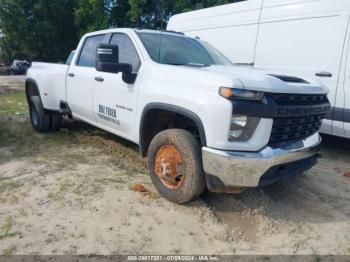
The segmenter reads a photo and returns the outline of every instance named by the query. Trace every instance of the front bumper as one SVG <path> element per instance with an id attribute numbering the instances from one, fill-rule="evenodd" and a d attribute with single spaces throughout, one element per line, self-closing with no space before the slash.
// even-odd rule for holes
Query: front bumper
<path id="1" fill-rule="evenodd" d="M 218 150 L 205 147 L 202 150 L 204 170 L 206 174 L 208 189 L 214 192 L 235 192 L 235 188 L 250 187 L 254 187 L 267 183 L 262 181 L 264 177 L 272 178 L 272 172 L 278 176 L 280 170 L 296 170 L 302 172 L 310 168 L 316 163 L 314 160 L 322 139 L 317 133 L 301 141 L 299 141 L 282 148 L 273 148 L 268 146 L 258 152 L 248 152 L 226 151 Z M 267 179 L 274 182 L 277 179 Z"/>

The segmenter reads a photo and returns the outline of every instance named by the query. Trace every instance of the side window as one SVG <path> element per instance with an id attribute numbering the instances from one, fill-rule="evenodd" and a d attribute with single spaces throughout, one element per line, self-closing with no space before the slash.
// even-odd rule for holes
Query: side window
<path id="1" fill-rule="evenodd" d="M 103 42 L 105 35 L 97 35 L 95 36 L 91 36 L 86 39 L 78 61 L 77 65 L 85 67 L 95 67 L 96 63 L 96 51 L 98 44 L 103 43 Z"/>
<path id="2" fill-rule="evenodd" d="M 133 44 L 130 38 L 126 34 L 120 33 L 116 33 L 115 35 L 114 33 L 110 43 L 114 44 L 119 46 L 119 62 L 122 63 L 127 63 L 132 65 L 133 71 L 133 72 L 137 72 L 139 69 L 141 64 L 140 59 L 134 45 Z"/>
<path id="3" fill-rule="evenodd" d="M 72 51 L 66 61 L 66 65 L 70 65 L 72 61 L 75 54 L 75 51 Z"/>

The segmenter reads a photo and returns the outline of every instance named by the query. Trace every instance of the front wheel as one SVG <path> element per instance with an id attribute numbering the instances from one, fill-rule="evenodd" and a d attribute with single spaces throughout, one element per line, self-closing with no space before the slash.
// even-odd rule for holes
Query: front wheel
<path id="1" fill-rule="evenodd" d="M 201 149 L 199 143 L 192 134 L 184 130 L 176 129 L 171 129 L 158 133 L 152 141 L 148 151 L 148 165 L 151 179 L 159 194 L 170 201 L 176 203 L 184 203 L 189 202 L 199 197 L 205 189 L 205 178 L 202 164 Z"/>

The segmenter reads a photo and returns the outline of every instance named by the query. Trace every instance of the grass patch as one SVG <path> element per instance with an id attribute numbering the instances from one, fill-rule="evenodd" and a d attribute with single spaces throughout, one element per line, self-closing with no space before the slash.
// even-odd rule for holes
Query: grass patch
<path id="1" fill-rule="evenodd" d="M 15 193 L 17 192 L 15 191 L 20 185 L 19 183 L 12 181 L 8 181 L 4 179 L 0 178 L 0 203 L 6 203 L 4 202 L 11 203 L 16 203 L 18 200 L 18 198 Z M 1 237 L 1 229 L 0 231 L 0 239 Z"/>
<path id="2" fill-rule="evenodd" d="M 10 232 L 8 233 L 0 233 L 0 239 L 8 238 L 16 236 L 18 234 L 15 232 Z"/>
<path id="3" fill-rule="evenodd" d="M 57 200 L 57 192 L 53 192 L 51 190 L 48 194 L 48 198 L 53 200 Z"/>
<path id="4" fill-rule="evenodd" d="M 23 157 L 33 157 L 44 152 L 47 155 L 51 153 L 55 155 L 59 152 L 61 147 L 91 146 L 96 148 L 99 152 L 112 157 L 114 161 L 110 162 L 122 169 L 132 173 L 147 173 L 146 162 L 140 155 L 137 146 L 127 141 L 81 122 L 72 122 L 66 123 L 66 127 L 59 132 L 42 134 L 36 133 L 32 128 L 28 117 L 20 119 L 15 118 L 9 119 L 0 116 L 0 148 L 5 146 L 11 154 L 0 159 L 0 164 L 8 161 L 12 159 L 17 159 Z M 89 158 L 82 154 L 73 155 L 65 150 L 68 154 L 63 155 L 64 158 L 74 159 L 80 163 L 87 163 Z"/>
<path id="5" fill-rule="evenodd" d="M 15 245 L 11 245 L 6 248 L 2 250 L 2 255 L 8 256 L 12 255 L 15 250 L 16 250 L 16 246 Z"/>
<path id="6" fill-rule="evenodd" d="M 10 161 L 12 159 L 17 159 L 23 157 L 34 157 L 39 154 L 57 154 L 63 146 L 69 147 L 73 147 L 77 145 L 86 146 L 93 146 L 106 155 L 112 156 L 113 160 L 112 163 L 120 168 L 133 173 L 147 173 L 146 162 L 139 154 L 138 148 L 135 144 L 84 123 L 75 121 L 66 121 L 63 129 L 59 132 L 43 134 L 36 133 L 32 128 L 30 123 L 26 99 L 24 91 L 15 93 L 0 94 L 0 148 L 5 148 L 10 154 L 0 158 L 0 164 Z M 87 158 L 76 155 L 73 160 L 84 162 L 88 162 Z"/>
<path id="7" fill-rule="evenodd" d="M 12 217 L 7 217 L 4 222 L 1 226 L 0 228 L 1 230 L 0 235 L 0 239 L 12 237 L 16 236 L 17 232 L 11 232 L 11 230 L 13 226 L 13 222 Z"/>
<path id="8" fill-rule="evenodd" d="M 0 164 L 8 161 L 12 159 L 17 159 L 23 157 L 32 157 L 41 154 L 55 153 L 59 152 L 59 147 L 66 145 L 70 145 L 77 143 L 75 137 L 70 135 L 66 132 L 62 132 L 42 134 L 36 133 L 32 128 L 28 117 L 25 119 L 8 119 L 0 117 L 0 147 L 6 148 L 10 153 L 10 155 L 0 158 Z"/>
<path id="9" fill-rule="evenodd" d="M 27 113 L 28 109 L 27 103 L 26 99 L 25 94 L 24 92 L 15 92 L 17 93 L 12 93 L 4 94 L 0 95 L 0 116 L 11 115 Z"/>
<path id="10" fill-rule="evenodd" d="M 48 198 L 52 200 L 57 200 L 61 198 L 63 194 L 70 192 L 71 192 L 74 187 L 74 184 L 70 183 L 66 181 L 63 181 L 60 185 L 58 189 L 55 191 L 50 191 L 48 194 Z"/>
<path id="11" fill-rule="evenodd" d="M 6 191 L 10 191 L 14 190 L 19 187 L 19 184 L 13 181 L 8 181 L 10 182 L 1 181 L 0 179 L 0 193 L 2 193 Z"/>
<path id="12" fill-rule="evenodd" d="M 11 229 L 13 225 L 13 222 L 12 217 L 7 217 L 4 222 L 2 226 L 1 225 L 1 230 L 5 232 L 6 233 L 8 233 Z"/>
<path id="13" fill-rule="evenodd" d="M 73 183 L 68 181 L 64 181 L 59 184 L 59 187 L 55 190 L 49 192 L 47 197 L 52 200 L 56 201 L 62 199 L 63 199 L 64 196 L 68 194 L 72 194 L 76 196 L 76 200 L 81 200 L 91 195 L 101 192 L 102 188 L 101 183 L 100 183 L 96 180 L 92 181 L 86 181 L 82 183 L 78 184 Z"/>

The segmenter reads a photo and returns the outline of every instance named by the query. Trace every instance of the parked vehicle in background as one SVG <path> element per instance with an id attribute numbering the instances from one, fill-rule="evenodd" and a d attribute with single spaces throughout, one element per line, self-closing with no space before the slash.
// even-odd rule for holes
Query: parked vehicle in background
<path id="1" fill-rule="evenodd" d="M 173 16 L 169 21 L 168 30 L 172 30 L 184 32 L 190 36 L 196 36 L 212 44 L 239 66 L 251 66 L 257 68 L 264 68 L 302 77 L 313 78 L 321 82 L 330 89 L 329 99 L 333 108 L 323 122 L 321 132 L 328 134 L 350 138 L 350 26 L 349 22 L 350 14 L 350 0 L 250 0 L 186 13 Z"/>
<path id="2" fill-rule="evenodd" d="M 318 133 L 322 120 L 330 109 L 326 88 L 313 80 L 283 75 L 274 72 L 234 67 L 228 59 L 208 43 L 176 33 L 130 29 L 111 29 L 88 34 L 83 37 L 69 65 L 57 64 L 33 63 L 27 74 L 26 91 L 32 126 L 38 132 L 60 129 L 63 114 L 81 120 L 138 144 L 142 156 L 147 157 L 151 180 L 161 195 L 173 202 L 184 203 L 198 198 L 207 186 L 211 192 L 237 192 L 237 188 L 262 186 L 306 171 L 316 163 L 316 153 L 321 140 Z"/>
<path id="3" fill-rule="evenodd" d="M 30 63 L 24 60 L 25 61 L 19 60 L 14 60 L 11 64 L 10 68 L 9 69 L 9 74 L 12 75 L 22 75 L 26 74 L 27 71 L 30 66 Z"/>
<path id="4" fill-rule="evenodd" d="M 2 63 L 0 63 L 0 75 L 7 75 L 9 72 L 9 67 Z"/>

